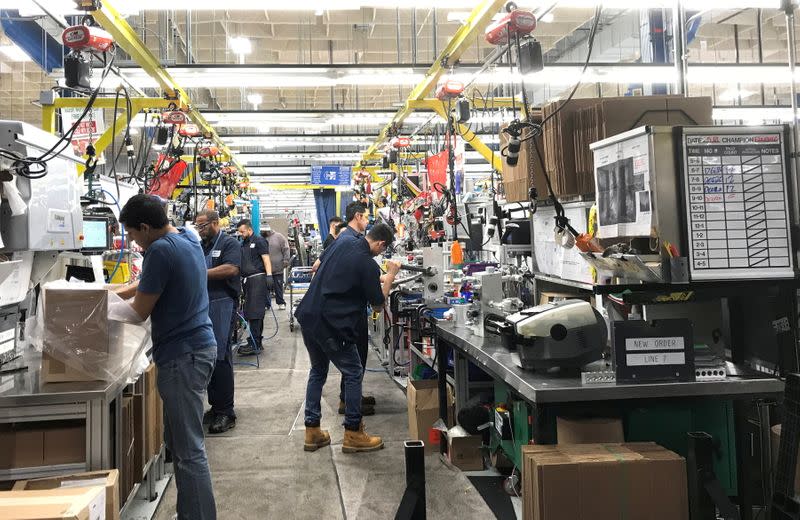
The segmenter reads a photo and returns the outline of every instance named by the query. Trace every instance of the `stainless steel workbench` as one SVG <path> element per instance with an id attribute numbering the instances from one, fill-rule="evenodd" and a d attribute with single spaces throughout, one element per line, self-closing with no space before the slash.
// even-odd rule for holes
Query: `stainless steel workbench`
<path id="1" fill-rule="evenodd" d="M 15 364 L 28 366 L 26 371 L 0 376 L 0 423 L 50 421 L 75 419 L 84 420 L 86 427 L 86 463 L 0 470 L 0 481 L 39 477 L 76 471 L 88 471 L 114 468 L 122 457 L 121 448 L 116 438 L 121 429 L 121 404 L 118 400 L 127 384 L 127 380 L 45 384 L 40 384 L 40 354 L 29 351 L 23 360 L 18 360 Z"/>
<path id="2" fill-rule="evenodd" d="M 722 381 L 619 384 L 614 383 L 583 385 L 579 374 L 567 375 L 552 374 L 522 370 L 514 361 L 513 354 L 499 344 L 495 337 L 476 337 L 468 328 L 456 328 L 450 323 L 437 324 L 437 335 L 495 379 L 503 381 L 524 399 L 535 404 L 640 399 L 711 396 L 719 398 L 774 396 L 783 392 L 784 383 L 776 378 L 772 378 L 729 364 L 727 380 Z M 454 377 L 457 387 L 465 374 L 456 361 Z M 456 388 L 456 401 L 461 392 Z"/>

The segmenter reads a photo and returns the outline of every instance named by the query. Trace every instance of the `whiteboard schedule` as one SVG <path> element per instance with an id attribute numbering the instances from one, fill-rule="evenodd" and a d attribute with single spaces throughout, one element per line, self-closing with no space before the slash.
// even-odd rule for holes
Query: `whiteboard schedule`
<path id="1" fill-rule="evenodd" d="M 785 126 L 686 127 L 682 129 L 685 211 L 690 275 L 693 280 L 720 280 L 794 277 L 785 145 Z"/>

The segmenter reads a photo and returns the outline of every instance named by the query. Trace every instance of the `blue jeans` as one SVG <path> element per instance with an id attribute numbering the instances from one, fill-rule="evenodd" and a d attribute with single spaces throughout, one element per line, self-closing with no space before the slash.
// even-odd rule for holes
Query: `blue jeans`
<path id="1" fill-rule="evenodd" d="M 311 366 L 306 392 L 305 411 L 305 425 L 312 427 L 319 426 L 321 419 L 321 398 L 323 387 L 327 378 L 330 362 L 340 370 L 344 384 L 345 418 L 344 425 L 347 430 L 358 430 L 362 417 L 361 412 L 362 378 L 364 370 L 355 343 L 338 342 L 332 339 L 322 342 L 317 339 L 303 333 L 304 341 L 310 358 Z"/>
<path id="2" fill-rule="evenodd" d="M 216 346 L 209 346 L 181 356 L 158 367 L 157 385 L 164 407 L 164 441 L 173 456 L 177 494 L 177 511 L 179 520 L 216 520 L 216 509 L 204 440 L 203 422 L 204 394 L 214 369 L 217 352 Z"/>

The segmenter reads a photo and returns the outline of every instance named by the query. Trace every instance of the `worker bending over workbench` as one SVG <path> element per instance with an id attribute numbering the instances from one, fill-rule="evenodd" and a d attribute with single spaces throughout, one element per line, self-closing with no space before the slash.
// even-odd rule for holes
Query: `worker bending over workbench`
<path id="1" fill-rule="evenodd" d="M 170 225 L 162 201 L 158 197 L 140 194 L 131 197 L 122 209 L 119 218 L 129 237 L 145 250 L 140 280 L 116 291 L 124 299 L 132 299 L 131 306 L 143 321 L 151 317 L 152 327 L 153 358 L 157 368 L 157 386 L 164 405 L 164 443 L 173 456 L 177 494 L 177 519 L 182 520 L 216 520 L 216 509 L 205 446 L 202 420 L 204 395 L 215 366 L 217 348 L 209 313 L 206 264 L 199 241 L 193 233 Z"/>
<path id="2" fill-rule="evenodd" d="M 362 381 L 365 368 L 358 351 L 359 325 L 368 303 L 380 310 L 388 295 L 395 277 L 400 268 L 400 263 L 390 261 L 387 274 L 381 283 L 381 269 L 372 257 L 383 254 L 395 238 L 391 228 L 384 224 L 376 224 L 365 238 L 341 235 L 326 251 L 306 294 L 297 307 L 296 317 L 301 326 L 303 337 L 311 362 L 305 405 L 305 451 L 314 451 L 331 443 L 329 433 L 320 429 L 322 391 L 331 362 L 341 371 L 344 385 L 345 417 L 345 433 L 342 450 L 346 453 L 377 450 L 383 447 L 383 439 L 366 434 L 362 417 Z"/>

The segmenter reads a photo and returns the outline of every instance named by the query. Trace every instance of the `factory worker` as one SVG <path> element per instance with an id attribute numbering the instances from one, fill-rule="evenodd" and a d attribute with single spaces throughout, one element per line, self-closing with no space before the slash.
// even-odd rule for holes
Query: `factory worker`
<path id="1" fill-rule="evenodd" d="M 262 342 L 264 318 L 268 294 L 273 285 L 272 268 L 268 243 L 264 238 L 254 232 L 250 220 L 241 220 L 237 226 L 238 233 L 242 237 L 241 252 L 242 259 L 241 272 L 244 295 L 244 302 L 243 311 L 251 332 L 247 345 L 239 348 L 239 355 L 249 355 L 260 354 L 263 350 Z"/>
<path id="2" fill-rule="evenodd" d="M 207 284 L 209 300 L 209 316 L 213 325 L 217 348 L 217 360 L 211 380 L 208 386 L 208 400 L 211 408 L 204 416 L 204 424 L 209 424 L 209 434 L 220 434 L 236 426 L 236 416 L 234 410 L 234 375 L 232 354 L 230 345 L 231 327 L 235 322 L 241 284 L 240 278 L 241 248 L 238 241 L 221 230 L 219 213 L 212 210 L 204 210 L 199 213 L 195 221 L 195 226 L 201 238 L 207 271 Z"/>
<path id="3" fill-rule="evenodd" d="M 363 238 L 339 238 L 325 252 L 325 256 L 295 314 L 300 325 L 311 363 L 305 403 L 305 451 L 314 451 L 330 443 L 330 434 L 320 428 L 322 391 L 331 361 L 340 371 L 344 385 L 345 410 L 343 452 L 348 453 L 377 450 L 383 448 L 383 441 L 378 437 L 367 435 L 362 419 L 362 384 L 364 369 L 357 346 L 360 323 L 368 303 L 380 309 L 387 297 L 401 264 L 389 261 L 388 272 L 382 284 L 380 268 L 372 257 L 382 254 L 394 240 L 393 230 L 385 224 L 378 224 Z"/>
<path id="4" fill-rule="evenodd" d="M 164 408 L 164 441 L 173 456 L 177 494 L 177 519 L 182 520 L 216 520 L 216 509 L 203 434 L 203 395 L 211 378 L 217 355 L 217 348 L 209 312 L 206 264 L 201 246 L 195 234 L 169 224 L 162 199 L 153 196 L 141 194 L 133 197 L 122 208 L 119 219 L 129 237 L 145 250 L 140 281 L 117 290 L 118 294 L 125 299 L 132 299 L 130 305 L 143 320 L 151 318 L 152 328 L 153 358 L 157 367 L 157 384 Z"/>

